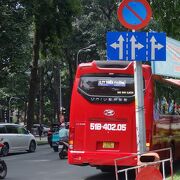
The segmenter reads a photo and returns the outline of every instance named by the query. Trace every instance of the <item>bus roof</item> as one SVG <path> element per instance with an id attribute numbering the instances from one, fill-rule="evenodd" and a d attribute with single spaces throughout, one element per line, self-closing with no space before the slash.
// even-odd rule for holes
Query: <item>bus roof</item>
<path id="1" fill-rule="evenodd" d="M 82 63 L 78 65 L 78 68 L 76 72 L 76 77 L 79 77 L 83 75 L 83 74 L 94 73 L 113 73 L 117 73 L 124 74 L 122 73 L 129 74 L 133 75 L 134 71 L 134 62 L 132 61 L 115 61 L 93 60 L 93 61 L 86 63 Z M 151 76 L 151 68 L 149 65 L 145 64 L 142 65 L 143 69 L 143 72 L 144 76 L 148 77 Z"/>

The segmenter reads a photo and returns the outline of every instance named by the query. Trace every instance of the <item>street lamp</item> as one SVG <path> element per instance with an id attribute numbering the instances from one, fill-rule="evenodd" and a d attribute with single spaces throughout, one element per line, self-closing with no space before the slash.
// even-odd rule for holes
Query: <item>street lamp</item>
<path id="1" fill-rule="evenodd" d="M 8 104 L 9 110 L 9 124 L 10 122 L 11 109 L 10 111 L 11 104 L 11 100 L 14 99 L 21 99 L 17 97 L 10 97 Z M 5 121 L 7 121 L 6 119 Z"/>
<path id="2" fill-rule="evenodd" d="M 87 47 L 80 49 L 77 54 L 76 61 L 76 69 L 78 66 L 79 54 L 82 52 L 89 52 L 92 50 L 90 49 L 96 46 L 96 44 L 92 44 Z"/>

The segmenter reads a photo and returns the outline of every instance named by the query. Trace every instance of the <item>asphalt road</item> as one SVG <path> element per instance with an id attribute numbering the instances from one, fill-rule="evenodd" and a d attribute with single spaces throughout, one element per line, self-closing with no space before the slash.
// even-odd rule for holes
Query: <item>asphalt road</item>
<path id="1" fill-rule="evenodd" d="M 58 154 L 53 151 L 49 146 L 50 145 L 40 145 L 42 146 L 38 146 L 37 151 L 34 153 L 21 153 L 11 154 L 6 157 L 1 158 L 4 159 L 7 164 L 8 170 L 6 180 L 115 180 L 115 175 L 113 174 L 107 173 L 103 173 L 95 168 L 87 166 L 82 167 L 70 165 L 67 162 L 67 160 L 60 160 Z M 180 163 L 178 162 L 175 167 L 175 171 L 180 169 Z M 124 180 L 125 178 L 121 176 L 122 177 L 118 179 Z M 130 178 L 127 180 L 131 180 L 135 178 Z"/>
<path id="2" fill-rule="evenodd" d="M 6 179 L 7 180 L 64 180 L 62 179 L 69 180 L 115 180 L 115 176 L 114 174 L 106 173 L 101 173 L 101 171 L 91 167 L 87 166 L 83 167 L 73 166 L 68 164 L 66 160 L 60 160 L 58 156 L 58 153 L 53 152 L 53 150 L 47 145 L 42 145 L 37 148 L 37 151 L 34 153 L 22 153 L 12 154 L 8 156 L 3 158 L 7 164 L 8 169 L 8 173 Z"/>

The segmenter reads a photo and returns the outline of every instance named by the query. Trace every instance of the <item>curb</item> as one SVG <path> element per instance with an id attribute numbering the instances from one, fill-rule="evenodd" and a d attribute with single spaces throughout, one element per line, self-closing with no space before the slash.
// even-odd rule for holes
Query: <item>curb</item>
<path id="1" fill-rule="evenodd" d="M 36 141 L 38 146 L 41 145 L 45 145 L 49 143 L 46 141 Z"/>

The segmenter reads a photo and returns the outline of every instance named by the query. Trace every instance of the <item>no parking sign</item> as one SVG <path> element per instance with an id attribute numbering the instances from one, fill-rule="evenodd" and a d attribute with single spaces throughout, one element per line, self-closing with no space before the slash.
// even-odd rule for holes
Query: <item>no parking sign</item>
<path id="1" fill-rule="evenodd" d="M 142 28 L 146 26 L 149 22 L 151 18 L 152 14 L 151 8 L 149 4 L 146 0 L 124 0 L 120 5 L 117 12 L 119 21 L 121 22 L 121 24 L 127 28 L 134 30 L 137 30 Z"/>

